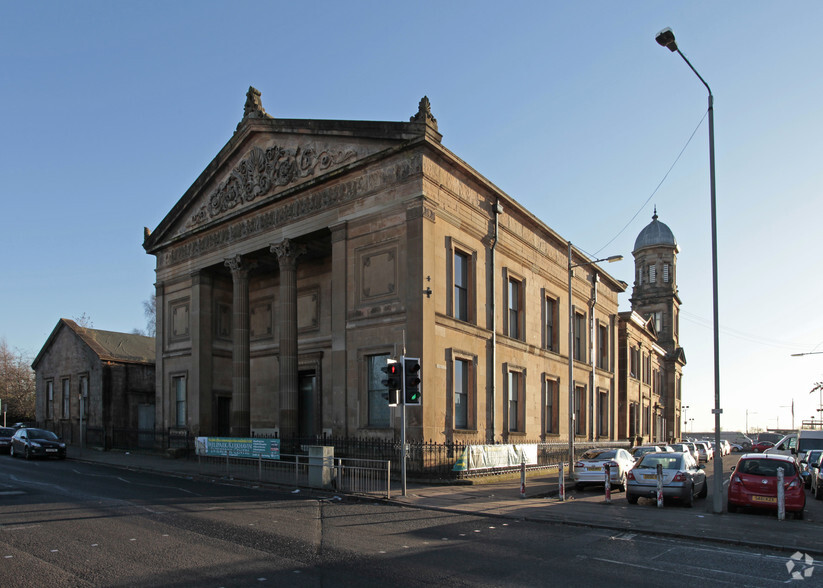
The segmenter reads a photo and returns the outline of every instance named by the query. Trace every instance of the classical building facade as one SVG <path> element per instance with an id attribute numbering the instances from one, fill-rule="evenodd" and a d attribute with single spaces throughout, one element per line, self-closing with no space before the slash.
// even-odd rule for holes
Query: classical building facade
<path id="1" fill-rule="evenodd" d="M 82 423 L 83 442 L 110 447 L 114 430 L 146 432 L 146 445 L 151 448 L 155 438 L 151 433 L 155 425 L 155 341 L 152 337 L 80 327 L 76 322 L 68 319 L 60 319 L 32 364 L 36 381 L 36 419 L 38 425 L 59 433 L 67 442 L 79 444 Z"/>
<path id="2" fill-rule="evenodd" d="M 638 235 L 632 252 L 635 260 L 635 280 L 631 299 L 632 311 L 620 313 L 619 342 L 619 360 L 620 394 L 618 431 L 621 438 L 641 438 L 645 441 L 667 441 L 681 438 L 681 418 L 682 370 L 686 363 L 685 353 L 679 342 L 679 310 L 681 302 L 676 281 L 676 258 L 679 248 L 670 227 L 658 220 L 656 209 L 651 221 Z"/>
<path id="3" fill-rule="evenodd" d="M 153 232 L 145 231 L 144 250 L 156 257 L 157 343 L 157 426 L 185 429 L 196 435 L 362 436 L 395 439 L 398 435 L 400 410 L 387 406 L 382 382 L 386 360 L 403 355 L 420 358 L 422 406 L 407 408 L 408 438 L 433 441 L 502 442 L 567 439 L 572 421 L 579 438 L 618 438 L 617 297 L 627 286 L 593 264 L 563 238 L 441 144 L 441 136 L 426 97 L 408 123 L 278 119 L 265 112 L 258 92 L 250 87 L 242 119 L 232 137 Z M 568 298 L 570 257 L 575 266 L 570 309 Z M 570 419 L 569 399 L 573 394 L 576 419 Z M 574 373 L 569 383 L 569 354 Z"/>

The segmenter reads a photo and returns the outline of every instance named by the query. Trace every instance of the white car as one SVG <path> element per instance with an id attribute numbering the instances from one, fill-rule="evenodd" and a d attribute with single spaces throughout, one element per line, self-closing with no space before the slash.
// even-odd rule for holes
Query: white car
<path id="1" fill-rule="evenodd" d="M 699 454 L 699 460 L 703 462 L 707 462 L 713 459 L 713 451 L 711 445 L 707 442 L 697 442 L 695 444 L 698 450 Z"/>
<path id="2" fill-rule="evenodd" d="M 610 480 L 612 485 L 618 486 L 621 491 L 625 491 L 628 471 L 634 466 L 635 460 L 626 450 L 617 448 L 597 448 L 588 450 L 573 464 L 572 477 L 578 490 L 582 489 L 587 484 L 596 484 L 605 485 L 605 463 L 610 465 Z"/>

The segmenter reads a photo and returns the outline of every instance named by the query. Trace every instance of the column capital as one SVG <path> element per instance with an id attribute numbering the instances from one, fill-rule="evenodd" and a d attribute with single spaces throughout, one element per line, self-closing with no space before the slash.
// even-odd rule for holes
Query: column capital
<path id="1" fill-rule="evenodd" d="M 276 255 L 281 269 L 294 269 L 296 265 L 296 259 L 307 251 L 305 245 L 299 244 L 290 239 L 284 239 L 279 243 L 270 245 L 270 251 Z"/>
<path id="2" fill-rule="evenodd" d="M 249 272 L 255 267 L 256 263 L 252 261 L 244 260 L 242 255 L 238 254 L 224 260 L 224 265 L 229 268 L 233 276 L 243 277 L 247 277 Z"/>

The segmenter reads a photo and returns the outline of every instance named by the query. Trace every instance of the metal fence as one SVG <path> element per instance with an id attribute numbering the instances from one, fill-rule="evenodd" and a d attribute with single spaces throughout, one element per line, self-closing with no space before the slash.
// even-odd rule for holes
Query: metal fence
<path id="1" fill-rule="evenodd" d="M 262 458 L 243 458 L 227 456 L 197 456 L 199 474 L 206 476 L 217 476 L 226 478 L 307 488 L 322 488 L 357 494 L 373 494 L 390 498 L 391 461 L 337 458 L 319 459 L 297 454 L 281 454 L 278 460 Z"/>

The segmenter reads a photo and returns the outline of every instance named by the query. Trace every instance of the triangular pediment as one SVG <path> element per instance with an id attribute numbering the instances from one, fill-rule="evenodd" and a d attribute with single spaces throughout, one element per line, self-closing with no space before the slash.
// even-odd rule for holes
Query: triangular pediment
<path id="1" fill-rule="evenodd" d="M 291 194 L 335 178 L 341 174 L 385 156 L 396 153 L 397 149 L 429 138 L 439 142 L 440 136 L 436 129 L 436 122 L 419 121 L 415 116 L 409 123 L 391 122 L 277 119 L 260 110 L 247 109 L 247 113 L 234 135 L 153 232 L 145 231 L 144 248 L 150 253 L 154 253 L 168 243 L 210 227 L 227 219 L 284 198 Z"/>

